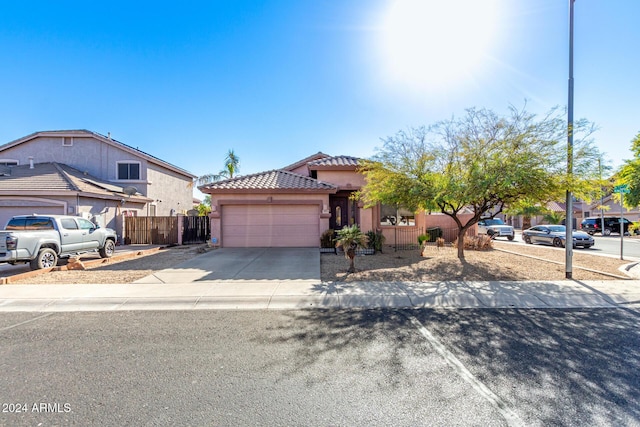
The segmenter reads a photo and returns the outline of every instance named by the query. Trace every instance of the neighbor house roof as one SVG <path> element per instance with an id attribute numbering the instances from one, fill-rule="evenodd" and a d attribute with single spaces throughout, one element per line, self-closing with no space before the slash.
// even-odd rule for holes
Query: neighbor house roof
<path id="1" fill-rule="evenodd" d="M 331 157 L 331 156 L 321 152 L 317 152 L 319 153 L 314 154 L 296 162 L 281 169 L 282 170 L 288 171 L 292 171 L 302 166 L 307 165 L 311 162 L 320 159 Z"/>
<path id="2" fill-rule="evenodd" d="M 47 163 L 35 163 L 33 168 L 29 165 L 24 165 L 4 167 L 0 171 L 0 194 L 22 195 L 29 193 L 63 194 L 67 192 L 72 192 L 92 197 L 117 199 L 128 196 L 122 186 L 107 182 L 67 165 L 53 162 Z M 136 194 L 131 196 L 132 201 L 146 202 L 151 199 Z"/>
<path id="3" fill-rule="evenodd" d="M 324 169 L 334 169 L 338 168 L 355 169 L 359 164 L 359 158 L 351 156 L 346 156 L 342 155 L 340 156 L 336 156 L 326 157 L 312 161 L 308 163 L 309 168 L 313 170 Z"/>
<path id="4" fill-rule="evenodd" d="M 554 212 L 566 212 L 566 203 L 564 202 L 558 202 L 552 201 L 547 203 L 546 207 L 549 211 Z M 580 207 L 574 204 L 572 207 L 573 207 L 573 213 L 577 213 L 581 211 Z"/>
<path id="5" fill-rule="evenodd" d="M 337 191 L 337 187 L 332 184 L 284 170 L 274 170 L 265 172 L 243 176 L 222 181 L 215 182 L 198 187 L 200 191 L 205 193 L 236 192 L 240 191 L 249 192 L 263 191 L 276 192 L 325 192 L 332 193 Z"/>
<path id="6" fill-rule="evenodd" d="M 164 167 L 180 174 L 193 178 L 198 177 L 183 169 L 156 157 L 143 151 L 113 139 L 109 136 L 105 136 L 93 131 L 85 130 L 56 130 L 54 131 L 44 131 L 36 132 L 3 145 L 0 145 L 0 152 L 12 147 L 16 146 L 38 137 L 92 137 L 108 144 L 119 148 L 143 158 L 150 162 Z"/>

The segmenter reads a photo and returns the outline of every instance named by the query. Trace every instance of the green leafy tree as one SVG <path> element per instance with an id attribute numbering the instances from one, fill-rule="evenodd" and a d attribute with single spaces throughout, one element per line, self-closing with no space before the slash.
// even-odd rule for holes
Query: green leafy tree
<path id="1" fill-rule="evenodd" d="M 346 226 L 337 231 L 336 243 L 336 247 L 342 247 L 346 258 L 350 260 L 350 265 L 348 271 L 349 274 L 355 272 L 355 261 L 356 251 L 358 247 L 365 247 L 366 236 L 356 224 L 350 226 Z"/>
<path id="2" fill-rule="evenodd" d="M 207 195 L 204 199 L 196 208 L 198 210 L 199 216 L 204 216 L 208 215 L 211 211 L 211 196 Z"/>
<path id="3" fill-rule="evenodd" d="M 507 115 L 499 115 L 487 109 L 468 109 L 463 117 L 455 118 L 426 127 L 414 128 L 383 140 L 383 145 L 371 161 L 364 162 L 361 169 L 367 180 L 360 194 L 367 207 L 377 203 L 398 204 L 414 210 L 437 210 L 452 218 L 458 226 L 458 241 L 462 241 L 468 229 L 489 213 L 493 215 L 525 198 L 537 204 L 560 198 L 569 189 L 582 194 L 594 184 L 586 182 L 597 174 L 592 161 L 599 156 L 590 137 L 595 128 L 583 119 L 574 123 L 573 175 L 567 175 L 566 119 L 562 111 L 555 109 L 541 118 L 511 106 Z M 464 260 L 464 245 L 458 245 L 458 258 Z M 466 212 L 473 213 L 469 219 L 462 219 Z"/>
<path id="4" fill-rule="evenodd" d="M 240 162 L 240 158 L 235 154 L 233 150 L 229 150 L 225 159 L 224 167 L 219 173 L 215 174 L 209 174 L 198 177 L 198 185 L 204 185 L 226 179 L 230 179 L 234 177 L 239 171 Z"/>
<path id="5" fill-rule="evenodd" d="M 631 193 L 625 194 L 624 201 L 624 205 L 627 207 L 632 208 L 640 205 L 640 131 L 632 141 L 632 145 L 631 150 L 634 156 L 633 159 L 627 160 L 626 159 L 618 174 L 617 184 L 627 184 Z"/>

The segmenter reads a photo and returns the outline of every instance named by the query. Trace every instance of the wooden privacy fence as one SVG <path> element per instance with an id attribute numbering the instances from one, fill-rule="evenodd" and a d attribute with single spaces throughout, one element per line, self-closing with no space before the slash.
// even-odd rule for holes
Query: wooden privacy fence
<path id="1" fill-rule="evenodd" d="M 178 243 L 178 224 L 176 216 L 160 217 L 125 217 L 124 226 L 124 244 L 157 244 L 161 245 Z"/>

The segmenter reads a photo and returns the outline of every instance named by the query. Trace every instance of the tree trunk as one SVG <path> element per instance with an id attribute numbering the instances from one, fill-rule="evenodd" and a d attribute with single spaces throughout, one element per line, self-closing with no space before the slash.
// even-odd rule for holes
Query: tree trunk
<path id="1" fill-rule="evenodd" d="M 350 266 L 348 270 L 348 273 L 354 273 L 355 271 L 355 250 L 349 249 L 347 252 L 348 257 L 350 261 Z"/>
<path id="2" fill-rule="evenodd" d="M 459 229 L 458 232 L 457 243 L 458 241 L 457 248 L 457 255 L 460 260 L 464 260 L 464 238 L 466 233 L 466 229 Z"/>

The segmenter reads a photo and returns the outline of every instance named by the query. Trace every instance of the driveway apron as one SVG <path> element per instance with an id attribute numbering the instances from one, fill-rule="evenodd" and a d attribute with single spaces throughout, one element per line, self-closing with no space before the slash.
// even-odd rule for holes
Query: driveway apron
<path id="1" fill-rule="evenodd" d="M 221 280 L 315 280 L 320 281 L 320 254 L 318 248 L 221 248 L 206 253 L 173 267 L 155 273 L 138 280 L 134 283 L 182 283 Z"/>

